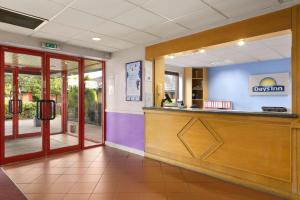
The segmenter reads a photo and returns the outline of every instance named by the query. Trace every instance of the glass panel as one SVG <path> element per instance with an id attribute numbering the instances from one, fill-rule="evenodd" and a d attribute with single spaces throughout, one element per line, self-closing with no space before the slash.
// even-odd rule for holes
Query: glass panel
<path id="1" fill-rule="evenodd" d="M 41 74 L 37 75 L 36 73 L 27 73 L 19 72 L 19 99 L 21 99 L 23 103 L 23 111 L 19 116 L 19 134 L 41 133 L 41 121 L 39 121 L 36 117 L 36 105 L 37 101 L 41 99 L 42 85 Z"/>
<path id="2" fill-rule="evenodd" d="M 6 66 L 5 81 L 5 135 L 6 133 L 5 142 L 5 157 L 9 157 L 42 151 L 41 122 L 36 119 L 36 101 L 41 100 L 42 90 L 42 73 L 41 71 L 42 61 L 41 57 L 29 55 L 7 52 L 5 52 L 5 62 Z"/>
<path id="3" fill-rule="evenodd" d="M 9 101 L 12 97 L 12 91 L 13 83 L 12 85 L 13 78 L 12 71 L 6 71 L 5 74 L 5 92 L 4 90 L 5 96 L 5 135 L 6 137 L 14 135 L 13 134 L 13 116 L 9 111 Z"/>
<path id="4" fill-rule="evenodd" d="M 50 121 L 50 145 L 51 149 L 55 149 L 65 147 L 77 145 L 79 144 L 78 129 L 79 129 L 78 124 L 79 113 L 78 112 L 78 88 L 79 90 L 78 62 L 66 60 L 50 58 L 50 93 L 51 99 L 56 102 L 56 108 L 57 114 L 55 119 Z"/>
<path id="5" fill-rule="evenodd" d="M 102 86 L 103 81 L 102 70 L 102 63 L 98 61 L 86 60 L 85 59 L 84 78 L 85 89 L 84 92 L 84 105 L 85 109 L 84 114 L 84 118 L 85 122 L 84 127 L 84 137 L 85 141 L 84 142 L 85 146 L 91 146 L 103 143 L 102 142 L 102 97 L 103 93 Z"/>

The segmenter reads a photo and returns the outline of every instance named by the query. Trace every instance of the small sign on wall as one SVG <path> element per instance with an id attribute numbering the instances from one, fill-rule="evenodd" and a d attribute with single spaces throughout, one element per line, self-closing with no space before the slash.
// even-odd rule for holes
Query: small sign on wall
<path id="1" fill-rule="evenodd" d="M 142 101 L 142 61 L 134 61 L 136 62 L 126 63 L 126 101 Z"/>
<path id="2" fill-rule="evenodd" d="M 279 95 L 288 95 L 289 87 L 289 73 L 276 73 L 272 74 L 266 74 L 254 75 L 250 75 L 249 80 L 249 94 L 252 95 L 272 96 Z"/>

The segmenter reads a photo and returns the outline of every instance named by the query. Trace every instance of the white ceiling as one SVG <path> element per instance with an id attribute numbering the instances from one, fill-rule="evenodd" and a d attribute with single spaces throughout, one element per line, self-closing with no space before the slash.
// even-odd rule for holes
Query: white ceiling
<path id="1" fill-rule="evenodd" d="M 277 0 L 0 0 L 0 6 L 21 12 L 47 19 L 49 21 L 34 31 L 29 29 L 17 27 L 9 24 L 0 23 L 0 29 L 7 31 L 64 43 L 105 51 L 112 52 L 132 47 L 138 45 L 144 45 L 153 43 L 203 30 L 246 18 L 269 12 L 300 3 L 300 0 L 285 0 L 282 4 Z M 92 37 L 99 37 L 103 40 L 96 42 L 91 40 Z"/>
<path id="2" fill-rule="evenodd" d="M 166 57 L 165 62 L 167 65 L 181 67 L 211 67 L 253 62 L 263 61 L 270 60 L 287 58 L 291 58 L 291 34 L 284 34 L 286 35 L 276 36 L 265 39 L 249 41 L 245 40 L 245 44 L 242 46 L 238 46 L 237 41 L 222 45 L 221 47 L 213 47 L 205 49 L 204 53 L 197 52 L 195 53 L 189 53 L 181 55 L 175 56 L 175 58 L 172 58 L 169 56 Z"/>

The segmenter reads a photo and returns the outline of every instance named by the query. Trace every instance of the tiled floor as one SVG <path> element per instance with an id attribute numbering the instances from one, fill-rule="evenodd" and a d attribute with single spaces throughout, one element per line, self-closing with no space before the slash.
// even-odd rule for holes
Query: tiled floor
<path id="1" fill-rule="evenodd" d="M 93 149 L 36 160 L 4 167 L 5 171 L 10 177 L 26 195 L 28 199 L 33 200 L 280 200 L 280 198 L 232 184 L 221 181 L 217 179 L 152 160 L 108 147 L 100 147 Z"/>

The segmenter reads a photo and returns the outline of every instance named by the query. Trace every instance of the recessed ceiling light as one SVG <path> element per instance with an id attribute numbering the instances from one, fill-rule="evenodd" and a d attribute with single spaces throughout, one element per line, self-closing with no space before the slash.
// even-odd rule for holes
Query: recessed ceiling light
<path id="1" fill-rule="evenodd" d="M 174 55 L 170 55 L 169 57 L 170 59 L 174 59 L 176 57 Z"/>
<path id="2" fill-rule="evenodd" d="M 101 39 L 102 38 L 94 37 L 91 39 L 95 41 L 100 41 Z"/>
<path id="3" fill-rule="evenodd" d="M 245 45 L 245 41 L 242 39 L 243 40 L 239 40 L 237 43 L 238 46 L 242 46 Z"/>
<path id="4" fill-rule="evenodd" d="M 200 49 L 199 52 L 201 53 L 205 53 L 205 49 Z"/>

